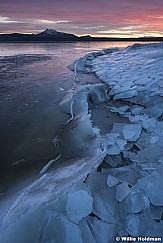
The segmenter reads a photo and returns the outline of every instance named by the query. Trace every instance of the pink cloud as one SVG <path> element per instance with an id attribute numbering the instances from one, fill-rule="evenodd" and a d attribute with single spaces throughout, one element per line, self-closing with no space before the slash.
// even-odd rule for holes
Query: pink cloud
<path id="1" fill-rule="evenodd" d="M 0 32 L 8 32 L 10 30 L 14 32 L 25 31 L 30 32 L 28 30 L 36 32 L 47 27 L 49 27 L 68 32 L 72 32 L 73 29 L 76 34 L 97 34 L 99 30 L 103 30 L 107 31 L 113 29 L 120 30 L 125 33 L 126 30 L 122 27 L 133 26 L 139 26 L 136 31 L 143 32 L 141 31 L 147 32 L 152 31 L 162 32 L 162 18 L 158 18 L 163 16 L 163 0 L 136 0 L 138 1 L 124 0 L 86 0 L 81 1 L 75 0 L 59 0 L 54 1 L 50 0 L 39 1 L 27 0 L 29 1 L 21 0 L 16 0 L 14 3 L 13 0 L 1 0 L 0 7 L 0 16 L 9 18 L 15 21 L 23 22 L 25 24 L 15 24 L 11 25 L 7 24 L 0 25 Z M 41 23 L 37 20 L 48 20 Z M 99 26 L 105 26 L 102 28 Z"/>

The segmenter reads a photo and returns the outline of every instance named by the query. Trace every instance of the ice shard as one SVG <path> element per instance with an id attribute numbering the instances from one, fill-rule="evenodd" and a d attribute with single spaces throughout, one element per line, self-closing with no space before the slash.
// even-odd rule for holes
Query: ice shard
<path id="1" fill-rule="evenodd" d="M 68 216 L 72 222 L 77 223 L 92 212 L 92 207 L 93 199 L 86 191 L 80 190 L 69 194 L 68 197 L 66 207 L 66 211 L 68 215 Z"/>

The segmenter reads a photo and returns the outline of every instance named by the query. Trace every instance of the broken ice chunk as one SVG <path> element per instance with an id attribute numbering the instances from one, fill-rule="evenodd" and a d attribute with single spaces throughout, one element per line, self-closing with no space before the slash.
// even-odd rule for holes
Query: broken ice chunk
<path id="1" fill-rule="evenodd" d="M 116 186 L 116 197 L 119 202 L 121 202 L 130 192 L 130 188 L 129 190 L 128 183 L 126 182 L 124 182 Z"/>
<path id="2" fill-rule="evenodd" d="M 126 140 L 117 138 L 119 135 L 119 133 L 113 133 L 115 132 L 107 134 L 107 138 L 106 140 L 108 147 L 107 146 L 107 151 L 109 155 L 117 155 L 122 151 L 124 150 L 124 146 L 127 144 Z"/>
<path id="3" fill-rule="evenodd" d="M 116 155 L 120 154 L 120 148 L 115 144 L 113 145 L 109 145 L 107 149 L 107 153 L 110 155 Z"/>
<path id="4" fill-rule="evenodd" d="M 122 151 L 124 150 L 124 147 L 127 143 L 127 141 L 123 139 L 116 139 L 115 142 L 116 140 L 116 144 L 119 148 L 121 152 Z"/>
<path id="5" fill-rule="evenodd" d="M 153 128 L 156 126 L 157 122 L 158 121 L 154 118 L 149 118 L 143 121 L 143 128 L 147 129 L 152 127 Z"/>
<path id="6" fill-rule="evenodd" d="M 150 204 L 150 202 L 148 198 L 145 194 L 143 190 L 141 188 L 137 187 L 133 187 L 133 189 L 131 189 L 131 192 L 126 199 L 126 202 L 128 210 L 131 213 L 137 213 L 144 209 L 145 208 Z"/>
<path id="7" fill-rule="evenodd" d="M 122 94 L 128 92 L 130 92 L 132 88 L 131 87 L 132 83 L 131 82 L 127 84 L 129 85 L 125 86 L 120 84 L 122 83 L 118 82 L 114 82 L 113 80 L 114 84 L 115 85 L 113 85 L 111 90 L 110 93 L 112 95 L 118 94 Z"/>
<path id="8" fill-rule="evenodd" d="M 139 225 L 140 219 L 139 221 L 139 216 L 137 215 L 131 214 L 133 215 L 128 215 L 126 218 L 126 229 L 128 233 L 132 236 L 137 237 L 139 234 Z"/>
<path id="9" fill-rule="evenodd" d="M 132 186 L 135 185 L 138 179 L 141 178 L 138 168 L 137 169 L 135 165 L 131 166 L 125 166 L 116 168 L 112 168 L 108 170 L 110 176 L 111 175 L 115 177 L 116 177 L 119 182 L 126 182 L 130 185 Z"/>
<path id="10" fill-rule="evenodd" d="M 107 153 L 110 155 L 116 155 L 120 154 L 120 152 L 124 150 L 124 146 L 128 143 L 123 139 L 115 139 L 115 144 L 111 145 L 110 144 L 107 148 Z"/>
<path id="11" fill-rule="evenodd" d="M 138 106 L 134 106 L 132 109 L 132 113 L 133 115 L 137 115 L 140 114 L 143 109 L 142 107 Z"/>
<path id="12" fill-rule="evenodd" d="M 124 114 L 127 110 L 129 107 L 127 104 L 126 106 L 124 106 L 117 108 L 116 107 L 112 107 L 111 111 L 114 112 L 116 112 L 120 114 Z"/>
<path id="13" fill-rule="evenodd" d="M 130 141 L 135 141 L 140 137 L 141 131 L 141 126 L 140 124 L 136 124 L 120 123 L 114 123 L 113 128 L 111 132 L 115 133 L 119 133 L 119 137 L 117 138 L 122 138 L 127 140 Z"/>
<path id="14" fill-rule="evenodd" d="M 105 158 L 105 161 L 113 167 L 116 167 L 120 162 L 121 164 L 121 156 L 119 155 L 112 156 L 107 154 Z"/>
<path id="15" fill-rule="evenodd" d="M 140 186 L 145 192 L 149 198 L 152 204 L 156 206 L 163 206 L 163 179 L 158 172 L 155 171 L 147 175 L 140 179 L 139 180 L 138 182 Z"/>
<path id="16" fill-rule="evenodd" d="M 113 145 L 115 142 L 115 137 L 116 139 L 119 135 L 119 133 L 108 133 L 107 135 L 106 133 L 106 138 L 107 140 L 106 141 L 108 145 Z"/>
<path id="17" fill-rule="evenodd" d="M 119 107 L 119 110 L 122 112 L 128 111 L 126 110 L 130 107 L 128 105 L 124 105 L 126 106 Z"/>
<path id="18" fill-rule="evenodd" d="M 140 137 L 141 131 L 141 126 L 138 124 L 127 124 L 129 125 L 125 125 L 122 130 L 124 138 L 129 141 L 135 141 Z"/>
<path id="19" fill-rule="evenodd" d="M 138 95 L 138 94 L 137 90 L 128 90 L 130 91 L 126 91 L 122 93 L 117 94 L 114 96 L 114 100 L 120 99 L 124 99 L 133 97 Z"/>
<path id="20" fill-rule="evenodd" d="M 117 201 L 115 195 L 115 187 L 108 187 L 106 183 L 108 174 L 97 172 L 92 172 L 88 177 L 86 183 L 87 186 L 90 190 L 93 197 L 93 213 L 97 215 L 100 218 L 108 222 L 112 223 L 116 223 L 117 213 Z"/>
<path id="21" fill-rule="evenodd" d="M 135 135 L 136 133 L 133 131 L 125 129 L 123 129 L 123 134 L 125 139 L 127 140 L 132 139 Z"/>
<path id="22" fill-rule="evenodd" d="M 87 216 L 88 214 L 92 212 L 92 207 L 93 199 L 86 191 L 80 190 L 69 194 L 68 195 L 68 196 L 66 208 L 67 213 L 69 217 L 72 222 L 77 223 L 83 218 Z"/>
<path id="23" fill-rule="evenodd" d="M 153 163 L 158 161 L 161 156 L 163 152 L 163 143 L 161 137 L 159 137 L 159 141 L 155 144 L 155 147 L 154 145 L 150 143 L 146 143 L 146 146 L 136 153 L 131 154 L 130 159 L 133 161 L 137 161 L 138 163 L 141 162 L 148 162 Z"/>
<path id="24" fill-rule="evenodd" d="M 111 175 L 109 175 L 107 181 L 107 185 L 110 187 L 117 185 L 119 182 L 119 180 L 115 177 Z"/>

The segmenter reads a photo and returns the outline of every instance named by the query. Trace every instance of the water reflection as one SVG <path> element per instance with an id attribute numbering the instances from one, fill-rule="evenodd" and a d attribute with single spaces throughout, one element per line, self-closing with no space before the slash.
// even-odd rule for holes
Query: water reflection
<path id="1" fill-rule="evenodd" d="M 0 43 L 0 56 L 6 56 L 22 54 L 57 54 L 63 51 L 64 51 L 68 50 L 73 51 L 75 50 L 79 52 L 77 53 L 84 52 L 95 50 L 100 50 L 105 48 L 120 47 L 126 47 L 126 46 L 134 44 L 134 42 L 74 42 L 72 43 Z"/>

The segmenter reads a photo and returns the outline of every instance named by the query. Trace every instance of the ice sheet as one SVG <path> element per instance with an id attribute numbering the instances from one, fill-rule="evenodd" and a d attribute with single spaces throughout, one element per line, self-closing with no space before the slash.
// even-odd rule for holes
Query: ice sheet
<path id="1" fill-rule="evenodd" d="M 162 102 L 163 90 L 162 80 L 163 76 L 163 43 L 158 44 L 134 45 L 124 49 L 98 52 L 87 55 L 75 62 L 71 67 L 74 71 L 74 86 L 62 100 L 60 106 L 63 111 L 70 114 L 70 118 L 64 125 L 59 137 L 62 158 L 66 159 L 66 164 L 57 171 L 52 171 L 42 176 L 33 184 L 24 190 L 6 214 L 1 225 L 1 241 L 10 243 L 9 238 L 16 242 L 24 235 L 28 235 L 27 240 L 30 243 L 32 235 L 36 243 L 41 236 L 41 242 L 59 242 L 59 238 L 63 242 L 105 242 L 115 242 L 115 236 L 127 234 L 134 237 L 141 236 L 163 236 L 162 228 L 163 184 L 163 125 L 162 116 L 163 106 Z M 81 85 L 78 79 L 78 72 L 90 73 L 94 72 L 104 84 L 88 85 Z M 104 116 L 97 119 L 98 115 L 92 116 L 93 110 L 97 111 Z M 42 172 L 47 173 L 48 164 Z M 108 113 L 100 113 L 103 108 Z M 115 121 L 110 114 L 117 116 Z M 97 120 L 102 125 L 97 127 Z M 101 131 L 104 126 L 108 129 Z"/>

